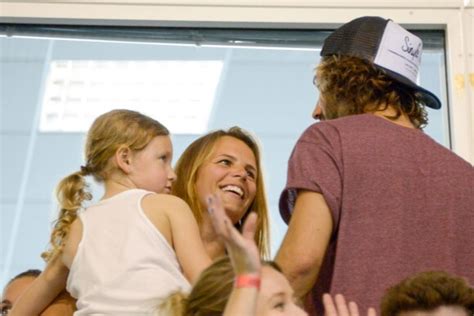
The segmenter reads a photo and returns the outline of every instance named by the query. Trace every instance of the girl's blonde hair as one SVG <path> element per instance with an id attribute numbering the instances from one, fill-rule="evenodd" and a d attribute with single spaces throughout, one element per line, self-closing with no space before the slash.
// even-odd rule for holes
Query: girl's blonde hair
<path id="1" fill-rule="evenodd" d="M 158 311 L 171 316 L 219 316 L 223 314 L 227 302 L 233 290 L 235 275 L 232 265 L 228 256 L 224 256 L 216 260 L 207 268 L 202 272 L 189 294 L 187 295 L 181 292 L 176 292 L 172 294 L 159 306 Z M 265 261 L 261 264 L 271 267 L 277 271 L 281 272 L 280 268 L 275 262 L 269 261 Z"/>
<path id="2" fill-rule="evenodd" d="M 206 212 L 205 208 L 201 205 L 199 197 L 197 196 L 196 183 L 199 168 L 207 161 L 211 155 L 218 140 L 222 137 L 227 136 L 235 138 L 244 142 L 252 151 L 255 157 L 257 165 L 257 170 L 256 193 L 255 198 L 241 220 L 242 224 L 251 212 L 256 212 L 258 216 L 257 230 L 255 236 L 255 241 L 259 249 L 262 258 L 269 258 L 269 236 L 268 209 L 261 165 L 261 157 L 259 147 L 255 139 L 249 133 L 242 129 L 236 126 L 226 130 L 218 130 L 202 136 L 189 145 L 180 157 L 175 166 L 175 172 L 177 175 L 177 179 L 173 184 L 172 193 L 186 201 L 191 208 L 198 223 L 202 223 L 203 212 Z M 240 229 L 240 222 L 237 225 Z"/>
<path id="3" fill-rule="evenodd" d="M 86 164 L 77 171 L 62 179 L 56 189 L 56 193 L 60 208 L 59 215 L 50 237 L 50 249 L 41 255 L 47 261 L 61 252 L 73 221 L 77 218 L 77 213 L 85 200 L 91 200 L 92 196 L 88 189 L 85 176 L 92 175 L 97 182 L 103 182 L 114 168 L 114 164 L 110 163 L 111 159 L 115 154 L 117 149 L 121 146 L 126 146 L 133 151 L 143 150 L 155 136 L 169 135 L 169 131 L 159 122 L 147 116 L 137 112 L 128 110 L 114 110 L 97 117 L 88 132 L 85 148 L 85 158 Z"/>
<path id="4" fill-rule="evenodd" d="M 190 293 L 187 295 L 181 292 L 176 292 L 170 295 L 161 305 L 159 309 L 162 313 L 166 311 L 166 315 L 175 316 L 215 316 L 222 315 L 229 297 L 233 289 L 234 277 L 234 270 L 228 257 L 222 257 L 217 260 L 201 273 Z"/>

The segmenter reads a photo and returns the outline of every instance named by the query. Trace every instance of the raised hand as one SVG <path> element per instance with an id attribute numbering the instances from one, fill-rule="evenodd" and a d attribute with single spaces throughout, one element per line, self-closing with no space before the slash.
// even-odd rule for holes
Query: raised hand
<path id="1" fill-rule="evenodd" d="M 347 304 L 343 295 L 339 294 L 335 295 L 335 300 L 328 294 L 323 294 L 323 303 L 325 310 L 325 316 L 360 316 L 357 304 L 354 302 L 350 302 Z M 375 308 L 369 308 L 366 316 L 376 316 Z"/>
<path id="2" fill-rule="evenodd" d="M 255 230 L 256 232 L 257 215 L 254 213 L 249 214 L 243 226 L 242 234 L 233 226 L 222 205 L 222 202 L 218 195 L 212 193 L 207 200 L 209 214 L 215 230 L 218 236 L 222 238 L 226 246 L 227 251 L 235 270 L 236 275 L 251 273 L 259 273 L 261 268 L 261 263 L 257 246 L 254 240 Z"/>

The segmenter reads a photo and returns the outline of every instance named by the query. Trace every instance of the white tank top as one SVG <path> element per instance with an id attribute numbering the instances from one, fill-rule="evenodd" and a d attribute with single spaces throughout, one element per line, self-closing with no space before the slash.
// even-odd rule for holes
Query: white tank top
<path id="1" fill-rule="evenodd" d="M 179 290 L 186 292 L 190 291 L 190 284 L 183 275 L 174 251 L 164 237 L 149 220 L 144 213 L 141 206 L 141 200 L 146 194 L 155 194 L 144 190 L 135 189 L 126 191 L 104 200 L 88 208 L 79 215 L 83 228 L 82 238 L 71 266 L 67 282 L 67 289 L 77 300 L 78 311 L 73 315 L 151 315 L 158 304 L 172 292 Z"/>

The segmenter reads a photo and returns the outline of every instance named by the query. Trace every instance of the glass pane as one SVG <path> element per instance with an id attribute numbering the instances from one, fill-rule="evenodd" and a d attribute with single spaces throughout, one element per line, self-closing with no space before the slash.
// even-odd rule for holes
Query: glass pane
<path id="1" fill-rule="evenodd" d="M 40 126 L 44 101 L 48 94 L 48 78 L 54 70 L 54 65 L 61 62 L 74 63 L 88 62 L 103 63 L 111 62 L 116 66 L 114 70 L 116 78 L 139 77 L 140 72 L 127 72 L 124 63 L 197 62 L 218 62 L 221 66 L 209 106 L 209 113 L 205 131 L 238 125 L 254 133 L 259 139 L 263 148 L 263 163 L 271 212 L 272 251 L 276 252 L 287 227 L 280 218 L 277 204 L 280 193 L 286 182 L 287 161 L 296 140 L 303 130 L 313 122 L 310 116 L 319 94 L 312 83 L 314 69 L 319 61 L 319 47 L 329 31 L 323 30 L 244 30 L 154 29 L 22 26 L 4 26 L 0 30 L 14 37 L 0 37 L 1 78 L 0 89 L 1 133 L 0 137 L 1 163 L 0 197 L 1 207 L 0 248 L 2 252 L 0 257 L 1 285 L 14 275 L 29 268 L 41 268 L 43 264 L 39 255 L 46 247 L 52 220 L 55 218 L 56 206 L 53 196 L 54 187 L 62 177 L 77 170 L 82 163 L 82 152 L 84 136 L 82 132 L 41 131 Z M 449 147 L 448 110 L 446 96 L 444 37 L 442 32 L 416 31 L 426 42 L 420 83 L 438 95 L 445 106 L 441 111 L 430 111 L 430 122 L 425 131 L 443 145 Z M 198 136 L 195 131 L 184 134 L 175 134 L 173 138 L 175 160 L 188 144 Z M 189 77 L 186 67 L 177 66 L 174 70 L 178 79 Z M 122 81 L 119 86 L 107 86 L 112 92 L 130 88 Z M 117 107 L 134 107 L 133 100 L 127 103 L 117 98 Z M 173 90 L 184 94 L 192 87 L 183 83 L 182 90 Z M 100 197 L 101 189 L 94 185 L 95 198 Z M 65 103 L 71 108 L 75 101 L 73 97 Z M 144 93 L 141 85 L 139 92 Z"/>

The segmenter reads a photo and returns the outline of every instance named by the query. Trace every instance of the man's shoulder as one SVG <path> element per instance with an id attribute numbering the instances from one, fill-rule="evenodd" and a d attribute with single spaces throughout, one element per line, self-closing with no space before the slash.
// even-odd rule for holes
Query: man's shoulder
<path id="1" fill-rule="evenodd" d="M 346 128 L 353 125 L 356 126 L 372 121 L 374 118 L 372 114 L 355 114 L 353 115 L 349 115 L 329 120 L 320 121 L 315 123 L 310 126 L 312 128 Z"/>
<path id="2" fill-rule="evenodd" d="M 352 131 L 357 128 L 366 129 L 368 122 L 370 122 L 372 118 L 368 115 L 350 115 L 344 117 L 316 122 L 309 126 L 304 132 L 302 136 L 312 138 L 316 134 L 323 134 L 327 137 L 339 135 L 345 131 L 348 130 Z"/>

